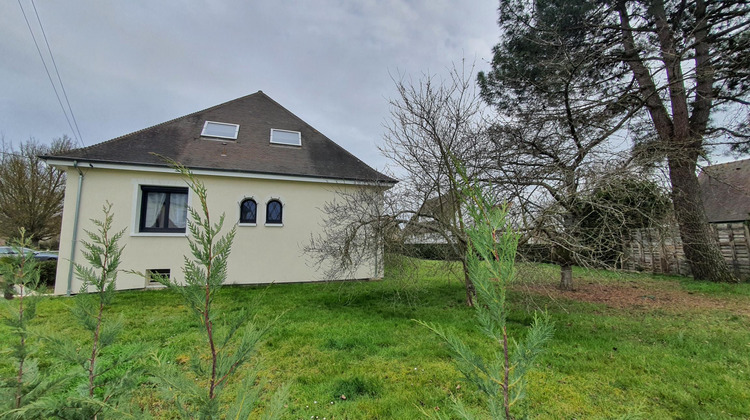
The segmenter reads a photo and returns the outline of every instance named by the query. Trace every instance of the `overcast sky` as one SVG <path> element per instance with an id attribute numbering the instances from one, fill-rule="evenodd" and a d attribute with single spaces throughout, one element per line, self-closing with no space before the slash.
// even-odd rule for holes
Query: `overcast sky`
<path id="1" fill-rule="evenodd" d="M 391 75 L 403 74 L 418 77 L 423 71 L 443 75 L 450 66 L 464 58 L 484 69 L 498 37 L 496 0 L 337 1 L 333 0 L 288 1 L 68 1 L 34 0 L 86 146 L 94 144 L 261 90 L 373 167 L 383 169 L 388 162 L 376 150 L 384 135 L 383 125 L 390 115 L 387 100 L 396 94 Z M 0 2 L 0 134 L 16 144 L 31 137 L 45 142 L 65 134 L 72 135 L 43 66 L 17 0 Z M 20 0 L 43 52 L 47 50 L 30 0 Z"/>

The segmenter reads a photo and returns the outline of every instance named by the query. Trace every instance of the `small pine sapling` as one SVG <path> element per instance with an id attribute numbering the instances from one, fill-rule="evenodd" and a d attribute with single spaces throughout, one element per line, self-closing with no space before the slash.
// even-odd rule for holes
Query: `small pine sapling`
<path id="1" fill-rule="evenodd" d="M 96 227 L 95 231 L 85 230 L 89 240 L 82 240 L 83 255 L 89 266 L 74 263 L 76 276 L 82 281 L 80 292 L 75 298 L 75 304 L 72 310 L 75 319 L 90 335 L 90 341 L 83 347 L 75 341 L 61 337 L 51 338 L 52 346 L 64 359 L 74 363 L 79 368 L 76 373 L 80 386 L 70 395 L 66 395 L 56 415 L 65 418 L 78 418 L 93 419 L 126 414 L 129 409 L 128 402 L 129 393 L 137 386 L 140 371 L 135 360 L 144 353 L 139 345 L 129 345 L 118 347 L 116 351 L 106 352 L 115 342 L 122 329 L 122 319 L 105 320 L 105 313 L 115 297 L 116 281 L 123 249 L 118 244 L 125 231 L 112 232 L 113 216 L 111 203 L 107 202 L 103 207 L 104 220 L 90 220 Z M 124 366 L 131 366 L 123 373 L 119 373 Z"/>
<path id="2" fill-rule="evenodd" d="M 251 312 L 241 311 L 233 321 L 217 322 L 218 313 L 212 305 L 227 276 L 227 264 L 236 230 L 235 226 L 225 234 L 221 235 L 225 216 L 220 215 L 218 222 L 212 223 L 207 198 L 207 190 L 204 184 L 193 175 L 188 168 L 173 161 L 167 160 L 183 176 L 198 202 L 200 211 L 190 206 L 187 226 L 190 234 L 188 238 L 192 259 L 186 256 L 183 269 L 184 283 L 156 275 L 157 280 L 183 297 L 186 304 L 199 320 L 205 334 L 206 350 L 191 357 L 193 379 L 174 371 L 158 375 L 167 395 L 174 398 L 182 418 L 214 419 L 220 417 L 219 396 L 226 385 L 255 352 L 262 338 L 274 323 L 260 327 L 250 320 Z M 259 386 L 254 379 L 248 379 L 233 406 L 227 408 L 234 418 L 247 418 L 256 406 Z M 263 418 L 273 419 L 279 417 L 285 396 L 288 392 L 288 387 L 281 387 L 268 406 Z M 242 333 L 239 340 L 235 339 L 238 332 Z M 249 373 L 247 378 L 256 378 Z"/>
<path id="3" fill-rule="evenodd" d="M 477 303 L 474 307 L 480 332 L 498 346 L 488 361 L 475 353 L 459 338 L 439 326 L 418 321 L 436 334 L 446 343 L 456 359 L 458 367 L 468 382 L 474 385 L 486 397 L 488 414 L 493 418 L 512 419 L 520 410 L 520 401 L 524 398 L 527 381 L 527 374 L 533 367 L 534 362 L 553 335 L 553 325 L 546 314 L 536 315 L 525 339 L 518 342 L 509 337 L 507 329 L 507 313 L 506 294 L 508 286 L 515 278 L 515 260 L 518 238 L 507 219 L 507 207 L 495 205 L 479 185 L 473 185 L 464 177 L 462 191 L 468 213 L 473 223 L 467 230 L 469 241 L 467 256 L 470 277 L 475 286 Z M 458 400 L 454 400 L 456 414 L 465 419 L 480 418 Z"/>
<path id="4" fill-rule="evenodd" d="M 29 323 L 36 317 L 36 307 L 38 302 L 40 273 L 38 265 L 32 254 L 23 250 L 31 246 L 31 240 L 26 235 L 25 229 L 21 228 L 19 238 L 11 243 L 15 255 L 5 258 L 0 265 L 0 273 L 5 291 L 16 299 L 5 304 L 7 310 L 2 319 L 3 323 L 12 330 L 12 334 L 18 339 L 10 343 L 10 353 L 15 363 L 15 377 L 3 378 L 0 390 L 0 418 L 42 418 L 48 415 L 46 400 L 55 387 L 63 383 L 63 377 L 46 380 L 39 372 L 36 360 L 30 357 L 33 353 L 29 341 Z"/>

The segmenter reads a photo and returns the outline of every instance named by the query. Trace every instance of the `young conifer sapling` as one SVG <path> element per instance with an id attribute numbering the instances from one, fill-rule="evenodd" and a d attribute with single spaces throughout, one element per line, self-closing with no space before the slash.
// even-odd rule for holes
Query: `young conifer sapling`
<path id="1" fill-rule="evenodd" d="M 468 382 L 474 385 L 487 399 L 487 411 L 492 418 L 514 419 L 514 414 L 521 411 L 518 403 L 524 398 L 528 373 L 547 342 L 552 338 L 553 325 L 546 314 L 536 315 L 524 339 L 517 342 L 509 336 L 507 326 L 508 306 L 506 302 L 507 287 L 515 278 L 515 260 L 518 238 L 507 218 L 507 206 L 497 206 L 479 185 L 472 184 L 463 176 L 462 195 L 472 223 L 467 229 L 469 243 L 467 258 L 470 277 L 475 286 L 477 294 L 474 307 L 480 332 L 497 346 L 493 356 L 487 361 L 475 353 L 457 336 L 436 325 L 418 321 L 436 334 L 446 343 L 456 359 L 458 367 Z M 474 414 L 458 400 L 455 400 L 455 411 L 461 418 L 470 419 L 476 418 Z"/>
<path id="2" fill-rule="evenodd" d="M 208 191 L 204 184 L 191 173 L 189 169 L 174 161 L 167 160 L 185 179 L 198 205 L 190 208 L 187 222 L 189 247 L 193 258 L 186 256 L 183 269 L 184 281 L 158 276 L 157 280 L 183 297 L 186 304 L 199 319 L 204 331 L 208 356 L 207 365 L 203 362 L 200 352 L 192 357 L 192 369 L 195 380 L 180 374 L 165 374 L 160 377 L 168 394 L 175 396 L 182 418 L 212 419 L 220 416 L 219 396 L 232 377 L 234 377 L 255 352 L 262 338 L 274 323 L 260 327 L 249 320 L 252 314 L 248 311 L 241 311 L 234 320 L 217 323 L 220 316 L 214 307 L 214 302 L 227 277 L 227 266 L 236 228 L 232 227 L 228 232 L 222 235 L 225 217 L 222 213 L 217 222 L 213 222 L 208 204 Z M 242 394 L 228 410 L 236 418 L 248 418 L 255 406 L 258 395 L 254 374 L 248 374 Z M 264 418 L 276 418 L 280 415 L 289 387 L 281 387 L 264 413 Z M 203 383 L 202 378 L 206 380 L 206 387 L 202 388 L 196 381 Z M 239 332 L 239 339 L 235 339 Z"/>

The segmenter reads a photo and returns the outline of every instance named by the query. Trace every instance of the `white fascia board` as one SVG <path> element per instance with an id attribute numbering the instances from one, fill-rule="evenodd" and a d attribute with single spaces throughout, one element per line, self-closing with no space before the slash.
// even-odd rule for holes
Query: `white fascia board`
<path id="1" fill-rule="evenodd" d="M 382 182 L 362 181 L 312 177 L 241 172 L 223 171 L 215 170 L 191 169 L 191 172 L 196 175 L 215 176 L 238 178 L 291 181 L 316 183 L 337 184 L 371 186 L 378 186 L 382 187 L 392 183 Z M 83 169 L 93 168 L 132 171 L 162 173 L 178 173 L 174 169 L 166 167 L 133 165 L 108 163 L 98 163 L 81 160 L 60 160 L 51 158 L 46 160 L 48 164 L 59 167 L 77 167 Z"/>

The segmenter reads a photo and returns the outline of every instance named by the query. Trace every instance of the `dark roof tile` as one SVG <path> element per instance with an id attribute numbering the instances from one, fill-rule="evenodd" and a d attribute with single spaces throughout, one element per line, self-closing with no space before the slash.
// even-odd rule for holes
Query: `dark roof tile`
<path id="1" fill-rule="evenodd" d="M 738 161 L 704 167 L 699 175 L 699 179 L 704 207 L 708 220 L 713 223 L 750 220 L 750 159 Z"/>
<path id="2" fill-rule="evenodd" d="M 225 171 L 283 175 L 362 181 L 375 181 L 395 184 L 395 180 L 375 170 L 335 143 L 260 91 L 253 94 L 94 145 L 45 158 L 154 166 L 167 166 L 155 153 L 171 158 L 192 169 L 208 169 Z M 206 120 L 240 125 L 237 140 L 200 137 Z M 270 144 L 270 132 L 271 128 L 301 132 L 302 147 Z"/>

